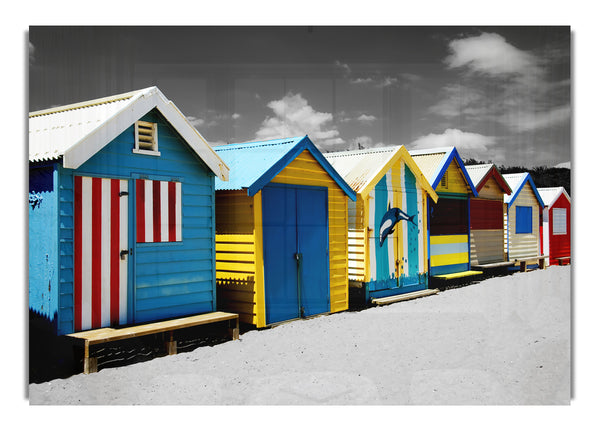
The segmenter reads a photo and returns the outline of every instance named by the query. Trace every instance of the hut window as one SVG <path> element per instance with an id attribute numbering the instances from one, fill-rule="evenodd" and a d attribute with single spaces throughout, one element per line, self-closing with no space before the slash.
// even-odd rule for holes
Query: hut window
<path id="1" fill-rule="evenodd" d="M 182 241 L 182 191 L 180 182 L 136 179 L 136 243 L 177 242 Z"/>
<path id="2" fill-rule="evenodd" d="M 532 233 L 532 207 L 526 206 L 516 206 L 516 215 L 515 234 L 528 234 Z"/>
<path id="3" fill-rule="evenodd" d="M 448 187 L 448 172 L 446 171 L 443 175 L 440 182 L 440 187 L 444 189 L 447 189 Z"/>
<path id="4" fill-rule="evenodd" d="M 566 208 L 555 208 L 553 211 L 553 218 L 552 216 L 553 224 L 553 235 L 562 235 L 567 233 L 567 225 Z"/>
<path id="5" fill-rule="evenodd" d="M 134 153 L 159 156 L 161 154 L 158 150 L 157 127 L 156 123 L 141 121 L 137 121 L 134 128 L 135 132 L 135 144 L 133 151 Z"/>

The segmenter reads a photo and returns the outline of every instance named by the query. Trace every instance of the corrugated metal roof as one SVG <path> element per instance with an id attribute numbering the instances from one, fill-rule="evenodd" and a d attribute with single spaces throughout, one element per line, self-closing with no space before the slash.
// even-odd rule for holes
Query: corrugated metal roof
<path id="1" fill-rule="evenodd" d="M 408 151 L 425 176 L 428 180 L 430 184 L 434 184 L 435 177 L 440 165 L 445 158 L 447 153 L 453 149 L 451 148 L 438 148 L 434 150 L 414 150 Z"/>
<path id="2" fill-rule="evenodd" d="M 526 171 L 525 173 L 521 173 L 505 174 L 502 175 L 505 180 L 509 185 L 513 191 L 513 193 L 510 197 L 505 194 L 505 202 L 507 202 L 507 198 L 510 199 L 514 194 L 516 197 L 516 192 L 520 185 L 525 181 L 528 174 Z"/>
<path id="3" fill-rule="evenodd" d="M 253 184 L 302 140 L 304 136 L 267 141 L 225 145 L 221 146 L 213 147 L 215 151 L 224 161 L 229 166 L 230 170 L 229 181 L 225 182 L 217 179 L 215 184 L 216 190 L 241 190 L 249 187 Z"/>
<path id="4" fill-rule="evenodd" d="M 543 201 L 533 180 L 528 172 L 523 173 L 503 174 L 502 176 L 508 184 L 512 191 L 511 195 L 504 194 L 504 202 L 509 204 L 509 207 L 514 203 L 520 192 L 525 183 L 529 182 L 533 192 L 540 206 L 544 206 Z"/>
<path id="5" fill-rule="evenodd" d="M 123 94 L 29 113 L 29 162 L 37 162 L 62 158 L 62 165 L 67 168 L 76 169 L 152 109 L 156 108 L 182 137 L 189 146 L 207 165 L 217 177 L 227 181 L 229 172 L 228 168 L 198 131 L 190 123 L 177 107 L 155 86 Z"/>
<path id="6" fill-rule="evenodd" d="M 387 163 L 396 153 L 400 147 L 394 146 L 392 147 L 387 147 L 364 150 L 345 151 L 339 152 L 325 153 L 324 156 L 354 190 L 360 193 L 364 187 L 370 183 L 372 178 L 376 176 Z"/>
<path id="7" fill-rule="evenodd" d="M 492 168 L 493 164 L 478 164 L 476 165 L 471 165 L 465 166 L 470 177 L 473 183 L 477 188 L 479 185 L 482 180 L 487 174 L 491 168 Z"/>
<path id="8" fill-rule="evenodd" d="M 150 88 L 104 98 L 29 113 L 29 161 L 33 162 L 58 159 L 71 147 L 90 134 L 107 120 L 116 114 L 132 101 L 132 99 L 148 92 Z"/>
<path id="9" fill-rule="evenodd" d="M 349 197 L 355 202 L 356 194 L 339 173 L 330 164 L 307 136 L 275 140 L 218 146 L 214 148 L 217 153 L 231 168 L 231 172 L 228 183 L 217 179 L 215 184 L 216 190 L 238 190 L 247 189 L 248 195 L 252 196 L 268 183 L 303 151 L 307 150 L 328 174 Z"/>
<path id="10" fill-rule="evenodd" d="M 559 198 L 562 193 L 564 193 L 570 203 L 570 198 L 564 187 L 560 186 L 558 187 L 539 188 L 538 191 L 543 201 L 545 206 L 552 206 L 557 199 Z"/>

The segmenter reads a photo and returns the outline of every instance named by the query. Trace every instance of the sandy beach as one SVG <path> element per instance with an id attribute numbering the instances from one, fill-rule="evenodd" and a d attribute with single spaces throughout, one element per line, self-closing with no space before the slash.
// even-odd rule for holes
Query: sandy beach
<path id="1" fill-rule="evenodd" d="M 270 329 L 244 332 L 238 340 L 121 367 L 101 369 L 97 374 L 79 375 L 29 386 L 29 402 L 33 405 L 391 405 L 569 405 L 571 397 L 571 305 L 570 266 L 555 267 L 488 279 L 480 282 L 414 300 L 287 323 Z"/>

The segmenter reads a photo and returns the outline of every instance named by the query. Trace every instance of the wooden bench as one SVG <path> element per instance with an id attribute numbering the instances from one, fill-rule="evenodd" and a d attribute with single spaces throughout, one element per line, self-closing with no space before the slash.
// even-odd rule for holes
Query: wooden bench
<path id="1" fill-rule="evenodd" d="M 542 256 L 535 256 L 523 258 L 519 258 L 514 260 L 515 264 L 518 264 L 520 268 L 520 272 L 525 272 L 527 268 L 527 263 L 537 261 L 539 269 L 544 269 L 545 267 L 545 259 L 548 258 L 548 255 L 544 255 Z"/>
<path id="2" fill-rule="evenodd" d="M 415 299 L 439 293 L 439 289 L 426 289 L 418 291 L 397 295 L 380 298 L 372 298 L 371 301 L 374 304 L 379 306 L 407 300 Z"/>
<path id="3" fill-rule="evenodd" d="M 556 258 L 558 262 L 558 265 L 561 266 L 567 264 L 564 262 L 568 261 L 569 265 L 571 263 L 571 259 L 570 256 L 563 256 L 565 257 L 560 257 Z"/>
<path id="4" fill-rule="evenodd" d="M 470 271 L 465 271 L 454 273 L 447 274 L 443 274 L 432 276 L 435 278 L 444 280 L 448 280 L 466 277 L 477 275 L 481 275 L 483 271 L 479 271 L 469 270 Z"/>
<path id="5" fill-rule="evenodd" d="M 472 264 L 471 267 L 473 269 L 479 270 L 479 269 L 483 270 L 488 269 L 494 269 L 504 267 L 514 266 L 515 262 L 513 261 L 503 261 L 501 262 L 496 262 L 484 264 Z"/>
<path id="6" fill-rule="evenodd" d="M 67 336 L 73 338 L 78 344 L 83 344 L 84 352 L 83 371 L 85 375 L 93 372 L 97 372 L 97 358 L 90 356 L 90 346 L 115 341 L 159 333 L 169 332 L 169 340 L 167 343 L 167 351 L 169 355 L 177 354 L 177 345 L 175 340 L 173 340 L 173 331 L 190 327 L 224 321 L 229 321 L 229 326 L 228 331 L 233 340 L 239 339 L 239 314 L 220 312 L 212 312 L 209 313 L 162 321 L 139 325 L 120 328 L 112 328 L 108 327 L 69 334 Z"/>

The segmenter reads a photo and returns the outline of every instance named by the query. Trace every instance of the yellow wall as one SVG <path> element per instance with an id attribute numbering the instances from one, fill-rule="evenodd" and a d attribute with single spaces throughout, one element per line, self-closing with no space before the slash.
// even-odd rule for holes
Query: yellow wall
<path id="1" fill-rule="evenodd" d="M 435 190 L 438 193 L 460 193 L 467 194 L 470 190 L 465 179 L 461 170 L 456 160 L 452 160 L 446 171 L 447 173 L 447 187 L 442 187 L 442 181 L 439 182 Z"/>
<path id="2" fill-rule="evenodd" d="M 509 231 L 508 238 L 508 257 L 511 259 L 538 256 L 539 254 L 539 204 L 529 183 L 526 183 L 508 211 L 509 215 L 508 227 Z M 516 206 L 532 206 L 532 233 L 528 234 L 515 234 Z"/>
<path id="3" fill-rule="evenodd" d="M 264 274 L 262 250 L 262 195 L 260 191 L 253 197 L 247 196 L 247 190 L 241 191 L 216 191 L 216 239 L 217 301 L 220 309 L 240 313 L 240 321 L 262 327 L 266 326 L 266 318 L 264 294 Z M 348 238 L 347 227 L 348 215 L 347 196 L 308 151 L 304 151 L 275 177 L 271 182 L 302 185 L 328 187 L 330 295 L 330 312 L 348 310 Z"/>
<path id="4" fill-rule="evenodd" d="M 251 324 L 257 324 L 256 247 L 253 198 L 248 196 L 245 191 L 216 191 L 216 257 L 217 299 L 218 309 L 238 313 L 240 317 L 240 321 Z"/>

